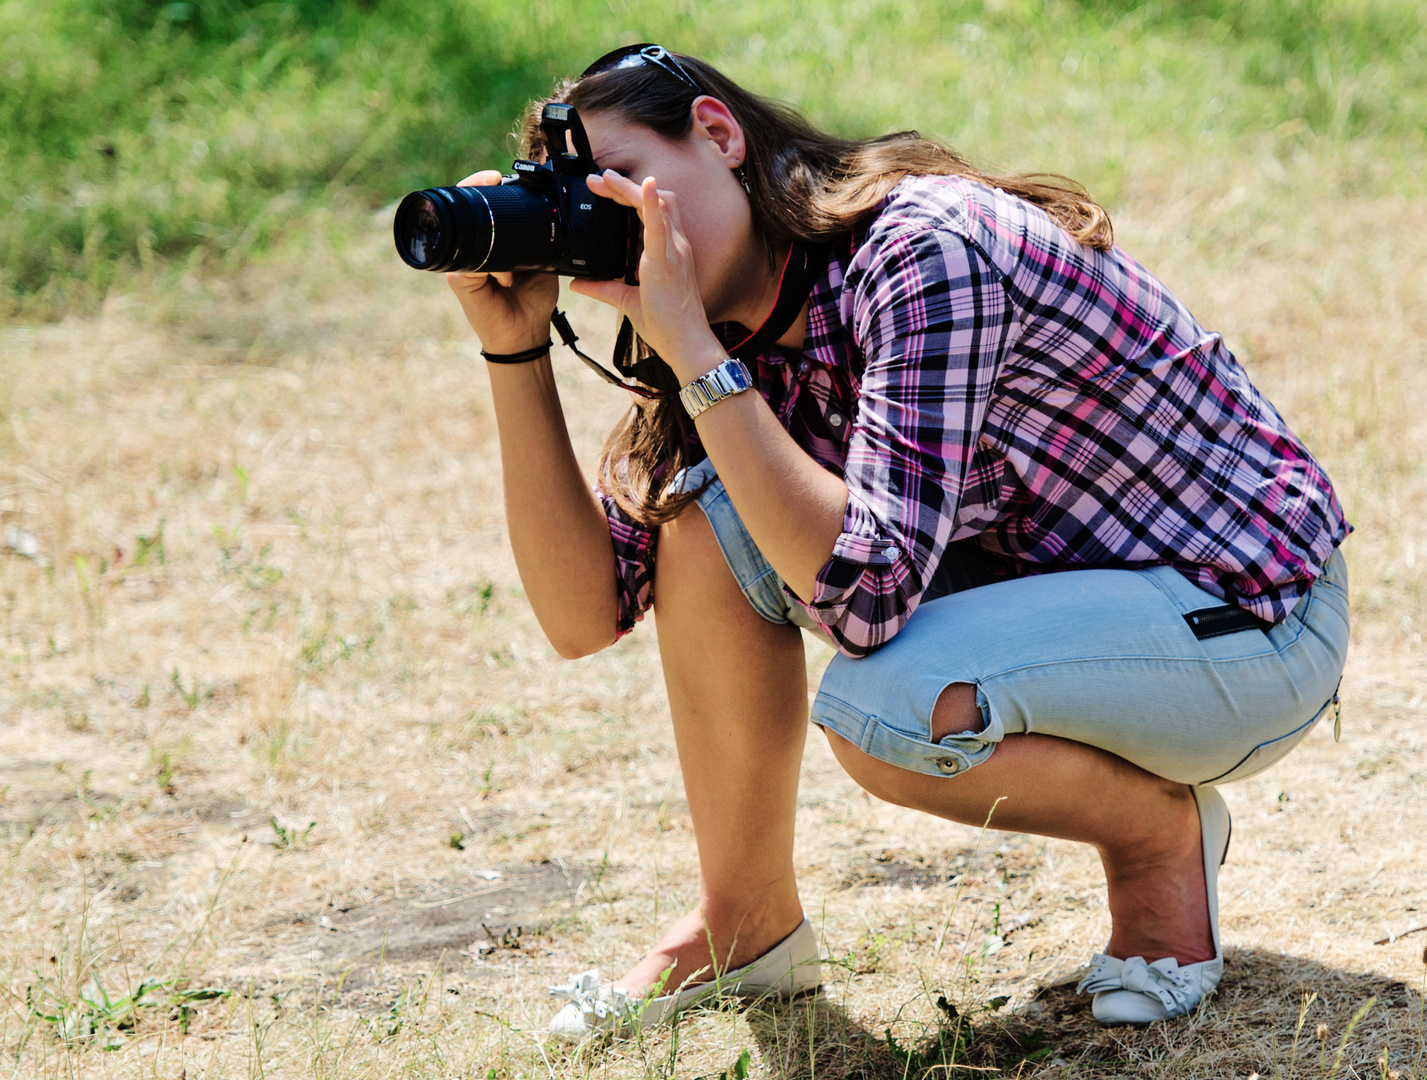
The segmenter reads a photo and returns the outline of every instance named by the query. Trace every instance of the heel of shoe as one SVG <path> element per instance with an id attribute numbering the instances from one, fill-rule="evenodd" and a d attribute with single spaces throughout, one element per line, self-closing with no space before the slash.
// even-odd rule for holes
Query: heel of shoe
<path id="1" fill-rule="evenodd" d="M 1212 939 L 1216 958 L 1222 965 L 1222 950 L 1219 931 L 1217 878 L 1219 869 L 1226 860 L 1232 833 L 1232 817 L 1226 802 L 1214 787 L 1192 787 L 1191 792 L 1195 798 L 1200 820 L 1202 853 Z"/>

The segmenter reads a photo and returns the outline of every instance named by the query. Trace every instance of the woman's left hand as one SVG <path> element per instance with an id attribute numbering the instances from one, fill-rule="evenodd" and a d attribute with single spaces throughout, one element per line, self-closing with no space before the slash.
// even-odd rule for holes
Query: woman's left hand
<path id="1" fill-rule="evenodd" d="M 639 286 L 629 286 L 620 281 L 574 280 L 571 290 L 612 305 L 629 318 L 635 330 L 685 383 L 718 365 L 726 355 L 710 328 L 699 290 L 692 249 L 680 223 L 677 196 L 671 191 L 659 190 L 654 176 L 638 184 L 610 170 L 587 180 L 592 193 L 634 208 L 643 224 L 643 251 L 638 267 Z"/>

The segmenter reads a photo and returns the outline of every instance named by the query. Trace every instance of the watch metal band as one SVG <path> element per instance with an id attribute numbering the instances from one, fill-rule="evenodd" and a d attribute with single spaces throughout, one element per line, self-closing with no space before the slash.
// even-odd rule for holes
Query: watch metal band
<path id="1" fill-rule="evenodd" d="M 752 388 L 752 378 L 746 366 L 739 359 L 729 358 L 712 370 L 694 379 L 680 390 L 679 398 L 689 416 L 693 419 L 715 404 L 729 397 Z"/>

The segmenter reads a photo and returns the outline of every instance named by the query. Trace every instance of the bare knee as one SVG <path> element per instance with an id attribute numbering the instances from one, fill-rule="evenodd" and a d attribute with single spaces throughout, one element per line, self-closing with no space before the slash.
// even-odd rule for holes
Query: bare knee
<path id="1" fill-rule="evenodd" d="M 742 657 L 756 656 L 781 665 L 790 656 L 802 657 L 802 637 L 796 626 L 770 622 L 759 615 L 741 589 L 724 556 L 708 518 L 697 505 L 691 505 L 675 519 L 660 526 L 653 605 L 662 650 L 668 651 L 681 641 L 696 654 L 701 651 L 711 655 L 728 647 Z"/>
<path id="2" fill-rule="evenodd" d="M 912 806 L 910 785 L 916 781 L 916 775 L 868 755 L 848 740 L 828 728 L 823 728 L 832 752 L 849 776 L 868 793 L 883 801 L 902 806 Z"/>
<path id="3" fill-rule="evenodd" d="M 706 516 L 696 504 L 690 504 L 675 519 L 660 526 L 658 541 L 659 561 L 661 569 L 666 560 L 688 566 L 694 574 L 714 572 L 729 573 L 712 528 Z"/>
<path id="4" fill-rule="evenodd" d="M 653 604 L 656 614 L 668 619 L 676 608 L 687 609 L 696 619 L 700 610 L 707 617 L 750 608 L 730 570 L 707 517 L 697 505 L 691 503 L 677 518 L 661 525 L 658 538 L 658 553 Z"/>

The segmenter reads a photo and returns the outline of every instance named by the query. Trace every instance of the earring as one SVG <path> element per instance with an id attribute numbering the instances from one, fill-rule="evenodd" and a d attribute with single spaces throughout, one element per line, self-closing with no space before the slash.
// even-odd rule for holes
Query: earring
<path id="1" fill-rule="evenodd" d="M 770 275 L 776 275 L 777 271 L 776 267 L 775 256 L 771 242 L 766 234 L 759 232 L 762 237 L 768 264 Z M 751 190 L 743 164 L 741 163 L 732 169 L 748 197 L 751 201 Z"/>

